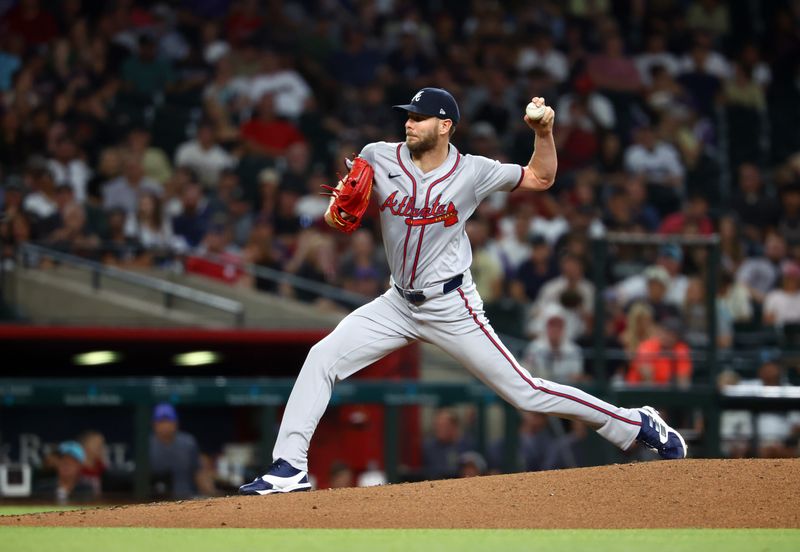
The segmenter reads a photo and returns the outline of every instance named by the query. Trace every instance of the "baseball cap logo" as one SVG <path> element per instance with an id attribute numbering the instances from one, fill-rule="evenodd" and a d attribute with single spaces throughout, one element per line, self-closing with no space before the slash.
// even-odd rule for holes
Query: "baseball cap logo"
<path id="1" fill-rule="evenodd" d="M 439 113 L 441 115 L 446 115 L 446 113 L 444 109 L 442 108 L 440 108 Z"/>
<path id="2" fill-rule="evenodd" d="M 412 98 L 412 102 L 415 103 L 419 102 L 424 91 L 425 90 L 421 90 Z"/>

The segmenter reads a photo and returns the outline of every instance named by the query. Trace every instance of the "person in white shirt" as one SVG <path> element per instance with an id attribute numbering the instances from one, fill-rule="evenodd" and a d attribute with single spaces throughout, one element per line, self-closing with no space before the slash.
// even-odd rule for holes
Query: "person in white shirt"
<path id="1" fill-rule="evenodd" d="M 250 99 L 256 105 L 264 94 L 274 94 L 275 112 L 278 116 L 296 120 L 304 111 L 308 100 L 312 97 L 312 91 L 309 85 L 298 72 L 292 69 L 285 69 L 280 67 L 280 59 L 276 53 L 267 51 L 262 54 L 262 63 L 261 72 L 250 80 Z"/>
<path id="2" fill-rule="evenodd" d="M 568 338 L 566 333 L 567 313 L 560 305 L 550 304 L 543 310 L 542 317 L 545 331 L 526 348 L 524 356 L 526 367 L 545 378 L 562 383 L 574 383 L 584 379 L 583 368 L 583 356 L 579 346 Z"/>
<path id="3" fill-rule="evenodd" d="M 676 56 L 667 50 L 665 36 L 660 33 L 654 33 L 648 36 L 647 41 L 646 51 L 636 56 L 634 61 L 643 83 L 648 86 L 652 84 L 652 71 L 653 67 L 658 66 L 664 67 L 667 72 L 674 77 L 678 75 L 680 70 L 680 65 Z"/>
<path id="4" fill-rule="evenodd" d="M 75 143 L 69 136 L 62 136 L 57 141 L 55 147 L 55 156 L 48 161 L 48 167 L 56 183 L 57 184 L 69 184 L 74 193 L 76 201 L 83 203 L 86 199 L 86 192 L 87 184 L 92 175 L 92 171 L 86 163 L 78 157 L 78 151 Z"/>
<path id="5" fill-rule="evenodd" d="M 567 291 L 576 294 L 579 298 L 579 305 L 565 313 L 566 329 L 566 335 L 571 339 L 575 339 L 584 333 L 594 305 L 595 286 L 584 276 L 584 263 L 579 257 L 566 253 L 560 260 L 560 267 L 561 275 L 547 282 L 541 289 L 531 311 L 530 322 L 527 327 L 530 334 L 541 335 L 543 330 L 541 326 L 542 320 L 542 315 L 550 305 L 562 306 L 562 297 Z"/>
<path id="6" fill-rule="evenodd" d="M 213 129 L 210 123 L 204 121 L 198 125 L 195 139 L 185 142 L 178 147 L 175 157 L 175 167 L 188 167 L 195 171 L 201 184 L 208 189 L 215 190 L 221 171 L 234 165 L 235 161 L 234 157 L 216 143 Z"/>
<path id="7" fill-rule="evenodd" d="M 793 261 L 784 261 L 781 268 L 781 288 L 773 290 L 767 294 L 764 303 L 764 323 L 780 326 L 789 323 L 800 323 L 800 264 Z"/>
<path id="8" fill-rule="evenodd" d="M 648 199 L 659 211 L 662 216 L 679 210 L 684 196 L 684 182 L 685 168 L 677 150 L 673 145 L 658 139 L 652 126 L 646 125 L 639 128 L 635 133 L 635 142 L 626 149 L 624 155 L 624 166 L 627 172 L 644 176 L 648 185 Z"/>
<path id="9" fill-rule="evenodd" d="M 656 266 L 663 269 L 666 274 L 664 281 L 666 287 L 665 302 L 680 309 L 684 303 L 689 280 L 681 271 L 683 258 L 683 252 L 680 246 L 676 244 L 665 244 L 659 250 L 656 260 Z M 619 282 L 614 288 L 615 294 L 620 304 L 627 305 L 638 299 L 646 298 L 648 274 L 652 275 L 656 272 L 651 270 L 650 272 L 644 271 L 640 274 L 633 275 Z"/>
<path id="10" fill-rule="evenodd" d="M 126 159 L 122 175 L 104 184 L 102 191 L 103 199 L 103 208 L 107 210 L 118 208 L 124 210 L 126 214 L 135 214 L 138 207 L 140 197 L 146 193 L 153 193 L 160 197 L 163 192 L 161 185 L 156 181 L 146 176 L 140 157 L 132 156 Z"/>
<path id="11" fill-rule="evenodd" d="M 520 73 L 526 73 L 531 70 L 537 68 L 545 70 L 559 84 L 564 82 L 569 75 L 569 64 L 566 55 L 554 48 L 551 35 L 547 31 L 542 31 L 535 35 L 532 42 L 532 46 L 522 48 L 518 54 L 517 63 L 517 68 Z"/>

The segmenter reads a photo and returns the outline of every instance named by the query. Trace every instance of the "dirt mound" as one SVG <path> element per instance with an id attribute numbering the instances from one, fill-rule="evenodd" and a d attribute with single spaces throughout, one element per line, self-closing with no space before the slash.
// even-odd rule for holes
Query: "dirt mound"
<path id="1" fill-rule="evenodd" d="M 354 488 L 262 497 L 236 497 L 128 506 L 69 512 L 0 517 L 0 525 L 61 526 L 212 527 L 288 528 L 660 528 L 695 527 L 734 528 L 739 527 L 800 528 L 800 460 L 685 460 L 621 465 L 386 486 L 378 488 Z"/>

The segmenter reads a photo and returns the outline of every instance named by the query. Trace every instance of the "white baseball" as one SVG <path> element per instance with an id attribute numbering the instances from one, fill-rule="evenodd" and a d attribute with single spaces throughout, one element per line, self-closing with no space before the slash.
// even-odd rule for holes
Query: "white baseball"
<path id="1" fill-rule="evenodd" d="M 536 106 L 532 101 L 526 106 L 526 113 L 529 119 L 535 121 L 539 120 L 544 116 L 546 109 L 545 105 L 540 106 Z"/>

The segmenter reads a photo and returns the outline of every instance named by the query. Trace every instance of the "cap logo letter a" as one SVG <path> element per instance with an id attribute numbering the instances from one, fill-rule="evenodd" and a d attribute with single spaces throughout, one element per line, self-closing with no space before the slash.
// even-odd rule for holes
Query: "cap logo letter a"
<path id="1" fill-rule="evenodd" d="M 412 98 L 412 102 L 414 103 L 419 102 L 424 91 L 420 91 Z"/>

